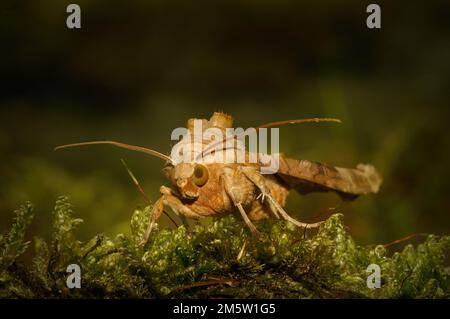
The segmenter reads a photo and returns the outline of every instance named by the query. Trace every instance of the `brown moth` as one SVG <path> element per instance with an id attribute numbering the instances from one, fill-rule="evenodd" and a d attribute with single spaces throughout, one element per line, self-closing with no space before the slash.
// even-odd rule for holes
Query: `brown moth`
<path id="1" fill-rule="evenodd" d="M 279 168 L 276 173 L 268 175 L 260 172 L 261 163 L 232 163 L 216 161 L 206 161 L 196 158 L 191 161 L 178 163 L 171 157 L 153 150 L 112 141 L 95 141 L 60 146 L 55 149 L 79 146 L 102 144 L 108 144 L 123 148 L 146 153 L 166 160 L 164 172 L 174 188 L 160 186 L 161 197 L 156 201 L 149 219 L 149 223 L 142 244 L 145 244 L 156 222 L 163 212 L 165 207 L 170 207 L 173 212 L 179 216 L 197 219 L 204 217 L 230 213 L 239 213 L 253 234 L 259 234 L 252 221 L 270 217 L 285 220 L 299 227 L 310 228 L 318 227 L 322 222 L 306 223 L 295 220 L 283 208 L 290 190 L 294 189 L 302 194 L 314 192 L 334 191 L 345 199 L 352 199 L 364 194 L 377 193 L 383 180 L 372 165 L 360 164 L 354 169 L 335 167 L 306 160 L 300 160 L 289 158 L 283 154 L 279 154 Z M 203 129 L 214 128 L 223 131 L 233 126 L 233 118 L 227 114 L 215 112 L 209 120 L 201 119 Z M 309 119 L 275 122 L 259 126 L 258 128 L 305 122 L 338 121 L 333 119 Z M 195 119 L 188 119 L 187 128 L 192 134 Z M 202 140 L 201 143 L 210 145 L 210 141 Z M 208 146 L 201 153 L 208 152 Z M 245 157 L 252 155 L 246 151 Z"/>

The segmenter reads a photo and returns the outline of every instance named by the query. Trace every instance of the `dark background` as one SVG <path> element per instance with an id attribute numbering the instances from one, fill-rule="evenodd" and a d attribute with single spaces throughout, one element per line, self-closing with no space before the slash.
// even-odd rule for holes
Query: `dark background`
<path id="1" fill-rule="evenodd" d="M 319 161 L 346 167 L 355 167 L 358 162 L 373 163 L 386 179 L 379 194 L 364 197 L 345 205 L 334 194 L 291 195 L 287 211 L 302 221 L 317 221 L 330 215 L 332 206 L 343 212 L 351 234 L 362 244 L 386 243 L 412 233 L 449 234 L 450 142 L 449 137 L 450 48 L 449 1 L 426 1 L 419 5 L 410 1 L 376 1 L 382 7 L 382 30 L 370 30 L 365 26 L 367 1 L 354 1 L 198 1 L 188 4 L 184 1 L 76 1 L 82 9 L 82 30 L 68 30 L 65 23 L 69 1 L 40 0 L 36 1 L 3 1 L 0 5 L 0 72 L 1 76 L 0 113 L 0 232 L 10 226 L 13 210 L 28 199 L 36 205 L 36 217 L 30 235 L 49 236 L 51 210 L 57 195 L 70 195 L 77 215 L 86 220 L 79 230 L 80 238 L 86 239 L 98 233 L 115 234 L 127 231 L 133 209 L 146 203 L 132 184 L 119 158 L 124 158 L 153 200 L 157 199 L 159 186 L 165 183 L 160 159 L 103 146 L 53 153 L 53 146 L 72 142 L 102 139 L 112 139 L 169 152 L 171 143 L 170 132 L 191 117 L 204 118 L 219 110 L 233 114 L 237 125 L 245 128 L 271 121 L 323 116 L 341 118 L 342 124 L 327 123 L 285 127 L 281 128 L 281 149 L 292 157 Z M 171 227 L 165 216 L 161 223 Z"/>

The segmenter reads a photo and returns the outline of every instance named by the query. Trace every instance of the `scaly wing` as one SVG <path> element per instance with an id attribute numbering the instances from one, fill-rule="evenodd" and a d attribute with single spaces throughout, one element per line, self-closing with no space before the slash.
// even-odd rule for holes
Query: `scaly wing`
<path id="1" fill-rule="evenodd" d="M 280 153 L 280 167 L 277 176 L 287 183 L 288 186 L 295 189 L 303 194 L 314 192 L 335 191 L 345 199 L 351 199 L 361 195 L 372 193 L 377 193 L 382 183 L 382 178 L 372 165 L 360 164 L 354 169 L 334 167 L 319 163 L 306 160 L 299 160 L 288 158 Z"/>

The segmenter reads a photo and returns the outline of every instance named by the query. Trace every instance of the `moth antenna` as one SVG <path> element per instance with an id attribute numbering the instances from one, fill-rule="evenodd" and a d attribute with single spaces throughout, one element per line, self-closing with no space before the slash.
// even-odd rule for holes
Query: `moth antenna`
<path id="1" fill-rule="evenodd" d="M 341 120 L 334 118 L 310 118 L 306 119 L 303 119 L 289 120 L 272 122 L 260 125 L 256 128 L 266 128 L 270 127 L 283 125 L 290 124 L 312 123 L 327 122 L 333 122 L 342 123 Z"/>
<path id="2" fill-rule="evenodd" d="M 106 144 L 115 146 L 121 148 L 148 154 L 162 159 L 168 161 L 172 164 L 174 165 L 175 164 L 173 160 L 168 156 L 157 151 L 143 147 L 126 144 L 120 142 L 112 141 L 90 141 L 92 142 L 87 142 L 68 144 L 55 147 L 55 151 L 57 150 L 74 147 L 93 145 L 97 145 Z"/>
<path id="3" fill-rule="evenodd" d="M 260 125 L 255 129 L 274 127 L 272 126 L 277 126 L 289 124 L 315 123 L 324 122 L 331 122 L 342 123 L 341 120 L 334 118 L 310 118 L 306 119 L 299 119 L 280 121 L 272 122 Z M 197 159 L 205 155 L 209 152 L 216 146 L 229 140 L 230 139 L 234 139 L 238 136 L 234 136 L 229 138 L 224 138 L 223 140 L 213 144 L 213 145 L 208 146 L 200 155 L 201 156 L 197 156 Z"/>
<path id="4" fill-rule="evenodd" d="M 430 234 L 424 233 L 414 233 L 409 235 L 391 242 L 383 245 L 386 249 L 387 248 L 393 245 L 397 244 L 415 237 L 422 236 L 427 236 Z"/>

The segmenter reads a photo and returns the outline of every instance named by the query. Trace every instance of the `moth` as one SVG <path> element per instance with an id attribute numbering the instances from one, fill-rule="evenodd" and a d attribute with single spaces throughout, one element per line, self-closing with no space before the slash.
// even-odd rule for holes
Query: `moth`
<path id="1" fill-rule="evenodd" d="M 204 217 L 235 213 L 240 215 L 252 233 L 257 237 L 259 233 L 253 222 L 266 218 L 283 219 L 301 228 L 316 228 L 323 222 L 305 223 L 292 218 L 284 209 L 289 192 L 293 190 L 303 193 L 334 191 L 344 199 L 353 199 L 361 195 L 379 192 L 383 179 L 372 165 L 358 164 L 356 168 L 341 168 L 311 161 L 289 158 L 280 152 L 278 170 L 273 174 L 263 174 L 259 171 L 263 163 L 238 163 L 204 159 L 193 156 L 191 161 L 176 162 L 172 157 L 147 148 L 111 141 L 92 141 L 59 146 L 54 149 L 102 144 L 108 144 L 158 157 L 165 160 L 164 172 L 172 187 L 160 186 L 160 198 L 154 203 L 142 244 L 146 243 L 156 222 L 167 206 L 178 216 L 196 219 Z M 223 131 L 233 126 L 233 118 L 225 113 L 215 112 L 210 119 L 202 119 L 203 129 L 214 128 Z M 274 122 L 259 126 L 259 128 L 306 122 L 339 121 L 334 119 L 308 119 Z M 188 119 L 187 128 L 191 133 L 195 119 Z M 192 147 L 192 152 L 198 152 L 197 147 Z M 251 156 L 250 152 L 246 151 L 246 156 Z M 201 143 L 212 142 L 202 140 Z"/>

